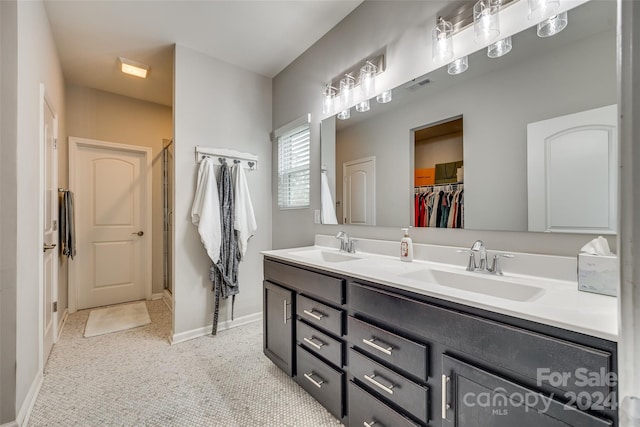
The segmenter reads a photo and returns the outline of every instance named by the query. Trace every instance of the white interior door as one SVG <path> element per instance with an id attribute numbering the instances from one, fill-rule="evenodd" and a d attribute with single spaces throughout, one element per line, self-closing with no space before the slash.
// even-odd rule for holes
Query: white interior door
<path id="1" fill-rule="evenodd" d="M 566 232 L 610 234 L 616 233 L 617 179 L 618 160 L 617 148 L 617 105 L 604 107 L 528 124 L 528 213 L 529 231 Z"/>
<path id="2" fill-rule="evenodd" d="M 42 314 L 43 338 L 42 359 L 43 365 L 48 358 L 56 336 L 56 322 L 54 310 L 54 303 L 57 293 L 58 261 L 59 256 L 58 233 L 58 201 L 57 178 L 57 134 L 56 117 L 52 108 L 42 94 L 42 127 L 41 131 L 44 157 L 43 174 L 43 235 L 43 274 L 42 297 Z"/>
<path id="3" fill-rule="evenodd" d="M 375 157 L 369 157 L 362 159 L 343 163 L 343 199 L 344 203 L 343 212 L 343 224 L 375 225 Z"/>
<path id="4" fill-rule="evenodd" d="M 71 183 L 75 189 L 77 255 L 73 262 L 73 287 L 70 291 L 70 309 L 75 295 L 75 309 L 81 309 L 151 298 L 151 190 L 150 171 L 151 149 L 147 148 L 75 138 L 70 138 Z"/>

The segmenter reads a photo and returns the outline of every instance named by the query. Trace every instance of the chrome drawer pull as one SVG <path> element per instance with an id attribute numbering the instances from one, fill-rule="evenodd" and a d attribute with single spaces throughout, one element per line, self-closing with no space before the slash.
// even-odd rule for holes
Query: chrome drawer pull
<path id="1" fill-rule="evenodd" d="M 364 374 L 364 378 L 368 381 L 384 391 L 390 394 L 393 394 L 393 388 L 396 386 L 393 384 L 388 385 L 388 386 L 381 383 L 374 378 L 378 377 L 375 374 L 370 376 Z"/>
<path id="2" fill-rule="evenodd" d="M 321 320 L 325 315 L 321 313 L 317 313 L 312 309 L 311 311 L 305 310 L 303 310 L 304 313 L 313 318 L 317 320 Z"/>
<path id="3" fill-rule="evenodd" d="M 319 350 L 326 344 L 320 340 L 314 337 L 309 338 L 305 337 L 304 336 L 303 340 L 310 345 L 315 348 Z M 316 340 L 317 342 L 313 341 Z"/>
<path id="4" fill-rule="evenodd" d="M 369 422 L 364 421 L 366 422 L 363 423 L 364 427 L 373 427 L 374 425 L 380 427 L 384 427 L 384 425 L 380 424 L 377 421 L 373 420 Z"/>
<path id="5" fill-rule="evenodd" d="M 317 376 L 313 371 L 309 373 L 305 373 L 304 376 L 307 379 L 318 388 L 321 388 L 322 386 L 325 382 L 321 377 L 317 377 L 320 379 L 317 381 L 312 377 L 315 375 Z"/>
<path id="6" fill-rule="evenodd" d="M 442 387 L 441 385 L 442 395 L 441 397 L 442 401 L 442 406 L 441 410 L 442 414 L 442 419 L 447 419 L 447 412 L 451 407 L 447 402 L 447 394 L 448 396 L 447 390 L 450 379 L 447 375 L 443 374 L 442 377 Z"/>
<path id="7" fill-rule="evenodd" d="M 385 347 L 379 346 L 381 345 L 376 344 L 376 338 L 372 338 L 369 340 L 363 338 L 363 343 L 383 353 L 388 355 L 392 355 L 392 353 L 393 347 L 381 341 L 377 341 L 387 347 Z"/>

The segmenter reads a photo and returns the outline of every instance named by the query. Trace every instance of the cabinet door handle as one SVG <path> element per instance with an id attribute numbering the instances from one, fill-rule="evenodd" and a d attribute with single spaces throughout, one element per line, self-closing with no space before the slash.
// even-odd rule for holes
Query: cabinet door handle
<path id="1" fill-rule="evenodd" d="M 320 388 L 323 386 L 321 385 L 325 383 L 325 380 L 318 376 L 312 370 L 312 372 L 304 374 L 304 377 L 317 387 Z M 318 380 L 313 379 L 314 374 L 318 379 Z"/>
<path id="2" fill-rule="evenodd" d="M 392 395 L 393 395 L 393 388 L 396 386 L 392 383 L 389 385 L 385 385 L 380 382 L 376 379 L 378 377 L 374 374 L 370 376 L 364 375 L 365 380 L 369 381 L 372 384 L 376 386 L 386 392 Z"/>
<path id="3" fill-rule="evenodd" d="M 288 304 L 286 299 L 284 300 L 283 301 L 283 322 L 286 326 L 288 320 L 291 318 L 287 316 L 287 306 L 291 304 Z"/>
<path id="4" fill-rule="evenodd" d="M 374 425 L 378 427 L 384 427 L 384 425 L 383 424 L 379 424 L 377 421 L 373 420 L 369 421 L 371 422 L 363 422 L 363 426 L 366 427 L 373 427 Z"/>
<path id="5" fill-rule="evenodd" d="M 324 343 L 324 342 L 314 337 L 309 338 L 305 337 L 304 336 L 303 340 L 310 345 L 315 348 L 319 350 L 327 343 Z"/>
<path id="6" fill-rule="evenodd" d="M 442 377 L 442 388 L 441 386 L 442 394 L 441 398 L 442 400 L 442 419 L 447 419 L 447 412 L 451 407 L 449 403 L 447 401 L 448 394 L 447 390 L 448 388 L 448 384 L 450 381 L 450 377 L 446 376 L 448 375 L 443 374 Z"/>
<path id="7" fill-rule="evenodd" d="M 325 315 L 321 313 L 317 312 L 316 313 L 313 309 L 311 310 L 303 310 L 304 313 L 313 318 L 317 320 L 321 320 Z"/>
<path id="8" fill-rule="evenodd" d="M 372 336 L 372 338 L 368 340 L 363 338 L 363 343 L 383 353 L 388 355 L 392 355 L 392 353 L 393 347 L 387 344 L 380 341 L 377 341 L 375 337 L 374 339 Z M 379 345 L 375 342 L 379 342 L 385 346 L 385 347 Z"/>

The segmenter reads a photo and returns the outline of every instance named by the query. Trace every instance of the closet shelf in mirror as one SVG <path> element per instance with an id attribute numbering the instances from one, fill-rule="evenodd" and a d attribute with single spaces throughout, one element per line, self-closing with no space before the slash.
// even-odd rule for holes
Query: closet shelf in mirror
<path id="1" fill-rule="evenodd" d="M 460 189 L 461 191 L 464 187 L 464 184 L 461 182 L 457 183 L 437 184 L 432 185 L 418 186 L 413 187 L 416 194 L 419 193 L 434 191 L 451 191 Z"/>

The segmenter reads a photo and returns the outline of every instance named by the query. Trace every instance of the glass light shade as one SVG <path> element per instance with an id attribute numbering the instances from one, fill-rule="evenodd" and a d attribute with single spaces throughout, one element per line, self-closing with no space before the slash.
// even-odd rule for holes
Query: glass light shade
<path id="1" fill-rule="evenodd" d="M 361 67 L 360 74 L 360 85 L 361 91 L 363 96 L 367 98 L 371 97 L 375 92 L 375 79 L 377 71 L 377 67 L 371 62 L 367 61 L 365 65 Z"/>
<path id="2" fill-rule="evenodd" d="M 350 75 L 346 75 L 345 77 L 340 80 L 340 99 L 342 107 L 348 107 L 352 104 L 353 100 L 353 93 L 355 85 L 355 78 Z"/>
<path id="3" fill-rule="evenodd" d="M 336 96 L 337 92 L 335 88 L 328 84 L 323 93 L 323 114 L 332 114 L 335 109 L 335 104 Z"/>
<path id="4" fill-rule="evenodd" d="M 528 19 L 536 22 L 548 17 L 554 15 L 558 9 L 560 5 L 560 0 L 528 0 Z"/>
<path id="5" fill-rule="evenodd" d="M 355 108 L 357 112 L 366 112 L 370 110 L 370 103 L 368 99 L 357 104 Z"/>
<path id="6" fill-rule="evenodd" d="M 432 60 L 437 63 L 442 63 L 450 60 L 453 56 L 453 42 L 452 38 L 453 30 L 453 24 L 440 18 L 432 31 Z"/>
<path id="7" fill-rule="evenodd" d="M 539 23 L 537 27 L 537 35 L 540 37 L 547 37 L 552 36 L 560 32 L 567 26 L 568 22 L 568 17 L 567 12 L 564 12 Z"/>
<path id="8" fill-rule="evenodd" d="M 350 109 L 345 109 L 338 113 L 336 117 L 341 120 L 346 120 L 350 118 Z"/>
<path id="9" fill-rule="evenodd" d="M 510 36 L 506 38 L 498 41 L 492 44 L 488 47 L 487 54 L 489 58 L 497 58 L 505 55 L 512 50 L 512 40 Z"/>
<path id="10" fill-rule="evenodd" d="M 475 4 L 473 10 L 475 42 L 481 44 L 486 44 L 491 42 L 497 38 L 500 34 L 499 13 L 499 3 L 494 0 L 480 0 Z"/>
<path id="11" fill-rule="evenodd" d="M 377 95 L 376 100 L 378 103 L 382 103 L 383 104 L 392 101 L 392 90 L 388 90 Z"/>
<path id="12" fill-rule="evenodd" d="M 455 75 L 460 74 L 464 72 L 468 69 L 468 56 L 464 56 L 464 57 L 459 58 L 449 64 L 447 70 L 449 75 Z"/>

